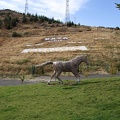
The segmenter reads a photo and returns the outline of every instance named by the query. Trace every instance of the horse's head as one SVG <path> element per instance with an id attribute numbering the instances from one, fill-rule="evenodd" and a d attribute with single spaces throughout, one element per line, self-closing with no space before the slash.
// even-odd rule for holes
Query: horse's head
<path id="1" fill-rule="evenodd" d="M 79 56 L 78 56 L 72 59 L 71 61 L 75 63 L 80 64 L 81 62 L 85 62 L 88 66 L 89 65 L 88 58 L 87 60 L 87 55 L 81 55 Z"/>

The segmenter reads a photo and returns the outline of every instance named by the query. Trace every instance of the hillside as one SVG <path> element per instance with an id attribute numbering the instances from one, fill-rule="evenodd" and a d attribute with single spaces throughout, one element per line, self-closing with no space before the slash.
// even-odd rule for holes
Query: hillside
<path id="1" fill-rule="evenodd" d="M 84 67 L 84 63 L 82 66 L 81 71 L 89 73 L 95 72 L 102 73 L 107 73 L 115 74 L 119 69 L 120 71 L 120 30 L 118 29 L 99 27 L 94 27 L 79 25 L 81 26 L 75 26 L 67 27 L 62 23 L 58 21 L 53 20 L 52 22 L 48 22 L 48 18 L 47 21 L 41 21 L 40 16 L 38 21 L 29 21 L 25 22 L 25 24 L 22 20 L 24 15 L 28 20 L 29 16 L 29 15 L 25 16 L 24 14 L 13 11 L 7 12 L 9 13 L 1 14 L 4 13 L 0 11 L 0 18 L 2 21 L 5 17 L 5 14 L 11 16 L 11 18 L 18 18 L 18 22 L 16 26 L 11 28 L 12 29 L 7 29 L 3 23 L 3 25 L 0 29 L 0 74 L 1 76 L 8 75 L 27 74 L 31 74 L 31 66 L 37 64 L 48 61 L 64 60 L 68 60 L 78 55 L 85 54 L 89 56 L 90 65 L 89 67 L 89 71 L 87 71 Z M 81 50 L 74 51 L 52 52 L 45 52 L 39 53 L 41 52 L 22 53 L 23 49 L 44 48 L 69 47 L 75 47 L 78 46 L 85 46 L 88 50 L 83 51 Z M 52 66 L 47 66 L 49 67 L 45 67 L 46 74 L 52 71 Z M 37 74 L 41 74 L 40 70 L 35 73 Z M 46 39 L 51 39 L 50 41 L 46 41 Z M 59 40 L 55 40 L 59 38 L 63 38 Z M 62 39 L 64 38 L 68 38 L 66 40 Z"/>
<path id="2" fill-rule="evenodd" d="M 36 14 L 35 15 L 33 14 L 28 13 L 26 16 L 24 13 L 18 13 L 18 12 L 7 9 L 4 10 L 0 10 L 0 28 L 5 28 L 9 30 L 9 29 L 13 29 L 15 27 L 21 27 L 19 26 L 24 24 L 22 23 L 29 24 L 38 23 L 38 25 L 42 25 L 47 27 L 48 23 L 49 25 L 52 24 L 52 26 L 57 24 L 57 25 L 63 23 L 58 20 L 53 19 L 55 18 L 49 18 L 45 16 L 40 15 L 42 16 L 40 16 Z"/>

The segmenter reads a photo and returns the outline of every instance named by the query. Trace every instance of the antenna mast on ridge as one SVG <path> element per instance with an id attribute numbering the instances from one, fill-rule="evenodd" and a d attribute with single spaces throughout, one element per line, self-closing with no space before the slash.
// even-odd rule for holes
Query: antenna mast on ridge
<path id="1" fill-rule="evenodd" d="M 64 19 L 66 19 L 65 23 L 67 24 L 70 20 L 69 13 L 69 0 L 66 0 L 66 18 Z"/>
<path id="2" fill-rule="evenodd" d="M 28 12 L 28 1 L 26 0 L 25 7 L 25 14 L 29 13 Z"/>

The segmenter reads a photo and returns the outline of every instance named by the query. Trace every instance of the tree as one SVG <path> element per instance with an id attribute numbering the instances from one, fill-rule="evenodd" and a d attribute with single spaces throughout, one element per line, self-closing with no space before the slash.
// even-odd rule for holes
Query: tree
<path id="1" fill-rule="evenodd" d="M 25 23 L 27 22 L 27 19 L 25 15 L 23 15 L 22 22 Z"/>
<path id="2" fill-rule="evenodd" d="M 20 33 L 14 32 L 12 33 L 12 37 L 21 37 L 22 35 Z"/>
<path id="3" fill-rule="evenodd" d="M 34 18 L 34 22 L 37 22 L 38 21 L 38 17 L 37 12 Z"/>
<path id="4" fill-rule="evenodd" d="M 17 18 L 13 18 L 11 21 L 11 25 L 14 27 L 16 27 L 17 24 L 16 19 Z"/>
<path id="5" fill-rule="evenodd" d="M 5 17 L 4 22 L 6 30 L 7 29 L 11 29 L 11 18 L 12 17 L 9 16 Z"/>
<path id="6" fill-rule="evenodd" d="M 3 24 L 2 20 L 0 18 L 0 28 L 2 28 Z"/>
<path id="7" fill-rule="evenodd" d="M 70 27 L 74 25 L 74 23 L 70 21 L 68 23 L 67 21 L 67 26 Z"/>
<path id="8" fill-rule="evenodd" d="M 12 17 L 7 15 L 4 19 L 3 21 L 6 29 L 11 29 L 17 26 L 18 19 L 16 18 L 12 18 Z"/>
<path id="9" fill-rule="evenodd" d="M 120 11 L 120 4 L 114 3 L 116 4 L 116 9 L 117 7 Z"/>
<path id="10" fill-rule="evenodd" d="M 19 22 L 19 19 L 17 17 L 15 18 L 17 23 Z"/>
<path id="11" fill-rule="evenodd" d="M 34 21 L 34 15 L 30 15 L 30 20 L 29 18 L 30 22 L 32 22 Z"/>

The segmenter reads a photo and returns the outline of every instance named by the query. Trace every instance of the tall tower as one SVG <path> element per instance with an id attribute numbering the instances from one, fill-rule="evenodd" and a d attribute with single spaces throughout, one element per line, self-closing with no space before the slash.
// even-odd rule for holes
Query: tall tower
<path id="1" fill-rule="evenodd" d="M 28 12 L 28 1 L 26 0 L 25 5 L 25 14 L 29 13 Z"/>
<path id="2" fill-rule="evenodd" d="M 69 0 L 66 0 L 66 16 L 65 21 L 66 25 L 70 20 L 69 13 Z"/>

